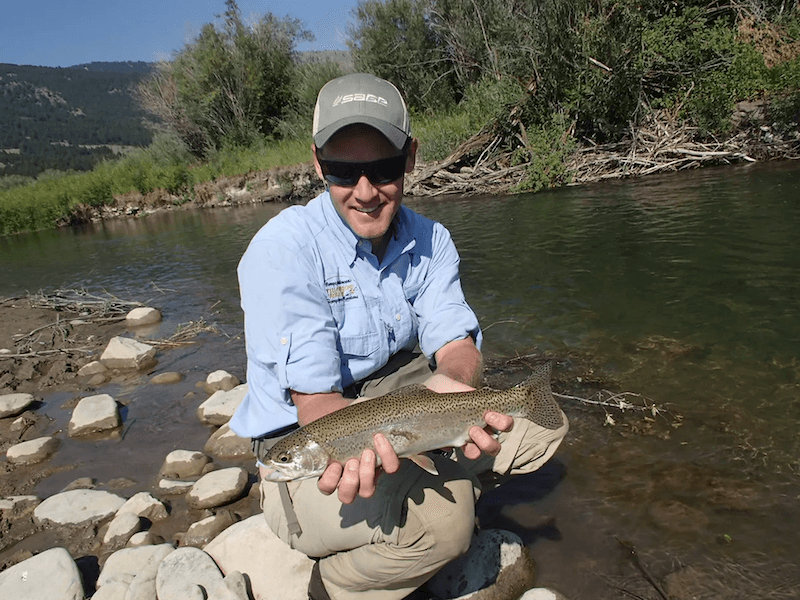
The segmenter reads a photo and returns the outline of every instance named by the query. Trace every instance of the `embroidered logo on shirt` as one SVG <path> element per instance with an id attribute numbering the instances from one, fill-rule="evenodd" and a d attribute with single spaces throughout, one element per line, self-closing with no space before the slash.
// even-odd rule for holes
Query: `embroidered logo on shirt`
<path id="1" fill-rule="evenodd" d="M 358 298 L 358 289 L 352 279 L 336 277 L 326 281 L 325 285 L 329 303 L 341 302 L 352 299 Z"/>

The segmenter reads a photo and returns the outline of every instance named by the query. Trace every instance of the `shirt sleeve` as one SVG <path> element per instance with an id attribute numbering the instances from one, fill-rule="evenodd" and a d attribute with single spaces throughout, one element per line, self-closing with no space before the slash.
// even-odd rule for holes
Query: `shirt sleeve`
<path id="1" fill-rule="evenodd" d="M 461 286 L 459 271 L 460 257 L 447 229 L 437 222 L 433 228 L 433 234 L 431 240 L 431 258 L 423 284 L 413 305 L 419 320 L 419 339 L 421 349 L 427 357 L 432 358 L 438 350 L 448 342 L 472 336 L 480 349 L 482 337 L 477 317 L 466 301 Z"/>
<path id="2" fill-rule="evenodd" d="M 288 390 L 310 393 L 341 391 L 341 369 L 337 343 L 337 329 L 322 287 L 319 282 L 317 262 L 313 252 L 303 252 L 266 240 L 251 245 L 241 260 L 238 271 L 242 306 L 245 317 L 245 331 L 248 359 L 248 380 L 253 379 L 249 369 L 260 371 L 257 376 L 273 380 L 282 389 L 284 400 L 288 401 Z"/>

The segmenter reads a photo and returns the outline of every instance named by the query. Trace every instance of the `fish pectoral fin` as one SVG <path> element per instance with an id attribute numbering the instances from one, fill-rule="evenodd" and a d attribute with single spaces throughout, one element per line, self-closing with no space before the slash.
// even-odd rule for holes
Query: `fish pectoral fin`
<path id="1" fill-rule="evenodd" d="M 407 458 L 416 464 L 421 468 L 426 471 L 434 475 L 439 475 L 438 471 L 433 461 L 429 456 L 422 454 L 417 454 L 407 457 Z"/>

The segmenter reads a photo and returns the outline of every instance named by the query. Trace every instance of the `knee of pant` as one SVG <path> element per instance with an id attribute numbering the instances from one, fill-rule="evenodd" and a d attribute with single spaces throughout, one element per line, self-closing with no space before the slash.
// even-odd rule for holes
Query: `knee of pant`
<path id="1" fill-rule="evenodd" d="M 415 508 L 424 532 L 418 542 L 418 547 L 425 547 L 430 563 L 439 567 L 467 552 L 472 542 L 475 523 L 474 496 L 471 481 L 463 480 L 456 486 L 448 486 L 453 494 L 453 498 L 443 502 Z"/>

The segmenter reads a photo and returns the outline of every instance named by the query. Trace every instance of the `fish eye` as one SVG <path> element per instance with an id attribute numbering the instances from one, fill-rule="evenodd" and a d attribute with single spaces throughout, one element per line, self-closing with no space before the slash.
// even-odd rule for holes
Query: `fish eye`
<path id="1" fill-rule="evenodd" d="M 281 453 L 278 457 L 278 460 L 282 463 L 286 463 L 291 461 L 291 456 L 289 453 L 283 452 L 285 453 Z"/>

